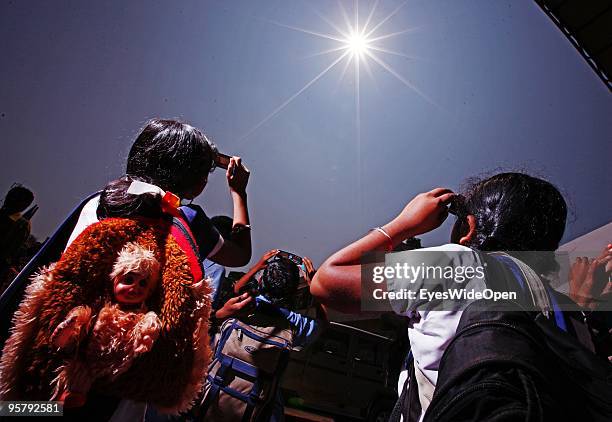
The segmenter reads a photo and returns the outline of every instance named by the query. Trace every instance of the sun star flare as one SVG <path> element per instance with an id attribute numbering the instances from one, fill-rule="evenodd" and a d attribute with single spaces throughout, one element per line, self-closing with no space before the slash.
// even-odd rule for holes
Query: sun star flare
<path id="1" fill-rule="evenodd" d="M 369 47 L 369 42 L 368 38 L 366 38 L 364 34 L 357 32 L 353 32 L 346 40 L 347 47 L 353 55 L 356 55 L 360 57 L 368 51 Z"/>
<path id="2" fill-rule="evenodd" d="M 431 104 L 436 105 L 419 88 L 398 72 L 382 58 L 383 54 L 414 60 L 419 59 L 387 48 L 380 44 L 385 40 L 414 31 L 419 28 L 408 28 L 398 31 L 386 33 L 381 33 L 382 27 L 405 6 L 407 0 L 403 2 L 381 20 L 374 19 L 379 1 L 375 0 L 364 23 L 360 24 L 359 15 L 359 1 L 355 0 L 353 4 L 354 17 L 352 22 L 340 0 L 338 4 L 345 24 L 344 28 L 326 16 L 313 9 L 316 14 L 336 32 L 330 34 L 272 21 L 268 21 L 274 25 L 320 38 L 337 44 L 333 47 L 313 54 L 309 57 L 337 54 L 335 58 L 323 70 L 285 100 L 239 139 L 245 139 L 267 122 L 276 116 L 287 106 L 337 65 L 344 62 L 340 80 L 344 79 L 347 70 L 353 63 L 354 75 L 357 139 L 359 143 L 361 126 L 361 102 L 360 95 L 361 64 L 370 77 L 374 78 L 369 62 L 374 63 L 412 91 Z"/>

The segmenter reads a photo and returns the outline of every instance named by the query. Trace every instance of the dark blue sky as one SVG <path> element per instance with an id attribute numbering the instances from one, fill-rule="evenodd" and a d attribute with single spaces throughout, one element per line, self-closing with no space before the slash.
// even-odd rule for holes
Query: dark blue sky
<path id="1" fill-rule="evenodd" d="M 612 96 L 566 39 L 532 1 L 409 1 L 378 29 L 375 36 L 415 28 L 375 44 L 416 58 L 378 53 L 407 82 L 414 85 L 432 101 L 428 102 L 369 58 L 372 76 L 361 65 L 360 100 L 360 137 L 356 125 L 355 82 L 352 64 L 341 80 L 343 63 L 339 63 L 272 118 L 252 132 L 254 127 L 336 59 L 339 52 L 310 57 L 339 43 L 288 29 L 272 22 L 333 34 L 335 30 L 316 13 L 345 28 L 341 10 L 335 1 L 164 1 L 0 1 L 0 124 L 3 152 L 0 156 L 0 190 L 18 181 L 34 189 L 41 209 L 33 221 L 34 233 L 44 239 L 79 199 L 122 173 L 129 145 L 145 120 L 152 117 L 184 118 L 213 137 L 222 151 L 242 155 L 253 174 L 249 191 L 256 255 L 276 246 L 312 256 L 317 264 L 336 249 L 394 216 L 416 193 L 438 186 L 457 188 L 465 178 L 498 168 L 525 170 L 547 178 L 561 188 L 573 208 L 566 241 L 610 221 L 610 159 L 612 155 Z M 210 215 L 230 212 L 230 200 L 221 174 L 214 174 L 200 201 Z M 371 21 L 374 25 L 403 3 L 395 0 L 380 0 Z M 450 223 L 424 238 L 427 246 L 446 241 Z M 360 21 L 365 21 L 373 2 L 360 1 Z M 349 16 L 353 16 L 354 1 L 341 2 Z"/>

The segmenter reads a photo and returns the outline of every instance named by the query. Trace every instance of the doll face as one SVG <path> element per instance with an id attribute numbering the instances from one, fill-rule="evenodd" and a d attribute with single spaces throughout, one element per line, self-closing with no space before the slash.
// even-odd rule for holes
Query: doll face
<path id="1" fill-rule="evenodd" d="M 130 272 L 128 273 L 117 277 L 114 284 L 114 294 L 115 298 L 119 303 L 130 304 L 139 304 L 144 302 L 150 295 L 152 293 L 155 282 L 149 274 L 143 274 L 135 272 Z"/>

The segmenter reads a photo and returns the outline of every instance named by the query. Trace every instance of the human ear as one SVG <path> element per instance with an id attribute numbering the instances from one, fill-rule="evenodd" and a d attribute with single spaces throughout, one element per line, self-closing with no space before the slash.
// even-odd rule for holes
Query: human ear
<path id="1" fill-rule="evenodd" d="M 474 215 L 468 214 L 465 219 L 462 223 L 460 238 L 458 243 L 464 246 L 468 246 L 475 237 L 476 235 L 476 220 Z"/>

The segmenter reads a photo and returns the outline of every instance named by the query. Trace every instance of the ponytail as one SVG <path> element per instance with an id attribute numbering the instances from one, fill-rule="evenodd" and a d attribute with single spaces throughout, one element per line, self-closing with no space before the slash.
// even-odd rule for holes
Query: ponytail
<path id="1" fill-rule="evenodd" d="M 97 211 L 98 218 L 101 219 L 112 217 L 127 218 L 134 217 L 161 218 L 164 214 L 162 210 L 160 194 L 146 193 L 136 195 L 127 192 L 130 186 L 135 179 L 130 176 L 126 176 L 122 178 L 112 181 L 106 185 L 101 194 Z"/>

